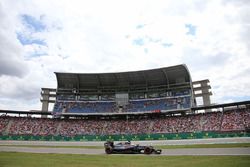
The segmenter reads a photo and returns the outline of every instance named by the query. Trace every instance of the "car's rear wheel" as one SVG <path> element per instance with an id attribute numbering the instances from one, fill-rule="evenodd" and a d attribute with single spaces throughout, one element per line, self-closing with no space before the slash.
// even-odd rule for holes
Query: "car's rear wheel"
<path id="1" fill-rule="evenodd" d="M 108 147 L 108 148 L 105 149 L 106 154 L 111 154 L 112 153 L 112 149 Z"/>
<path id="2" fill-rule="evenodd" d="M 146 147 L 144 150 L 144 154 L 151 154 L 152 153 L 152 149 L 150 147 Z"/>

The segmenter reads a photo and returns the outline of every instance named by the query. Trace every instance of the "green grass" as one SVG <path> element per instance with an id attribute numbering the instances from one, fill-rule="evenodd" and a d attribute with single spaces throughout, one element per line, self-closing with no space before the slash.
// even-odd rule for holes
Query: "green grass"
<path id="1" fill-rule="evenodd" d="M 1 148 L 1 146 L 16 147 L 25 147 L 40 148 L 77 148 L 82 149 L 80 148 L 87 149 L 102 149 L 105 147 L 103 146 L 54 146 L 38 145 L 0 145 Z"/>
<path id="2" fill-rule="evenodd" d="M 248 167 L 250 163 L 250 156 L 156 156 L 134 155 L 125 156 L 119 155 L 81 155 L 59 154 L 47 154 L 25 153 L 19 153 L 7 152 L 9 153 L 0 152 L 0 166 L 3 167 L 81 167 L 116 167 L 131 167 L 129 166 L 138 167 L 162 167 L 160 166 L 175 167 L 183 166 L 192 167 L 238 167 L 236 166 L 244 167 Z"/>
<path id="3" fill-rule="evenodd" d="M 250 143 L 231 143 L 229 144 L 201 144 L 183 145 L 163 145 L 155 146 L 156 148 L 163 149 L 170 149 L 187 148 L 226 148 L 243 147 L 250 147 Z M 0 145 L 1 146 L 21 147 L 26 147 L 47 148 L 77 148 L 94 149 L 103 149 L 103 146 L 54 146 L 36 145 Z"/>

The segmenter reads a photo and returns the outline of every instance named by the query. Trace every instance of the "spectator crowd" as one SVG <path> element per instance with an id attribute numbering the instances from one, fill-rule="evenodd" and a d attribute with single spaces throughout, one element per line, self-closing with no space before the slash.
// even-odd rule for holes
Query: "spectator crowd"
<path id="1" fill-rule="evenodd" d="M 100 119 L 96 120 L 84 119 L 60 119 L 42 118 L 20 117 L 0 116 L 0 134 L 19 135 L 23 135 L 46 136 L 50 135 L 55 136 L 68 136 L 72 137 L 78 135 L 102 135 L 125 134 L 142 134 L 165 133 L 199 132 L 202 131 L 243 131 L 250 128 L 250 109 L 239 109 L 222 112 L 215 112 L 195 114 L 183 116 L 168 116 L 157 118 L 149 118 L 113 120 L 104 120 Z"/>

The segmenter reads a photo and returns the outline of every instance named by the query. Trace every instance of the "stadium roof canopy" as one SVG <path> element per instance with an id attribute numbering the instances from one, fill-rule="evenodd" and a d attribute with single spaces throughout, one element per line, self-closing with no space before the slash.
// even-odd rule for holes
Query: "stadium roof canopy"
<path id="1" fill-rule="evenodd" d="M 57 79 L 58 89 L 99 89 L 112 88 L 133 87 L 148 87 L 159 86 L 164 85 L 169 87 L 173 87 L 179 84 L 190 84 L 191 80 L 189 72 L 185 64 L 181 64 L 183 65 L 179 65 L 168 67 L 139 71 L 122 72 L 110 73 L 69 73 L 55 72 Z"/>

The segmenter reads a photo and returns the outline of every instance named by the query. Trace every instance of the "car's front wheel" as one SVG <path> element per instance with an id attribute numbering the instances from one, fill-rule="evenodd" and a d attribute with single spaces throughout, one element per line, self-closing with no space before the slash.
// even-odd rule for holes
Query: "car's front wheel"
<path id="1" fill-rule="evenodd" d="M 108 148 L 105 149 L 106 154 L 111 154 L 112 153 L 112 149 L 108 147 Z"/>

